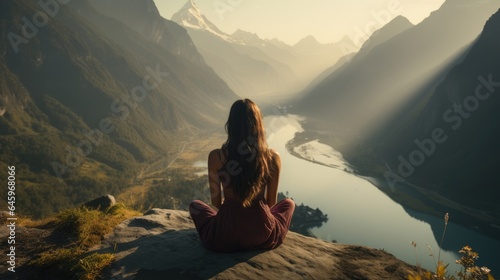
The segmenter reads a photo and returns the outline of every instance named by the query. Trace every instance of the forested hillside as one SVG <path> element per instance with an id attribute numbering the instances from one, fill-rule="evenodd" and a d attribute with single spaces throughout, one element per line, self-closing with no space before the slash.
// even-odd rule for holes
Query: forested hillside
<path id="1" fill-rule="evenodd" d="M 87 200 L 101 193 L 118 193 L 129 185 L 142 166 L 152 161 L 174 156 L 182 145 L 183 139 L 202 130 L 221 126 L 228 106 L 236 97 L 223 81 L 202 61 L 193 46 L 187 32 L 177 25 L 161 18 L 157 10 L 145 6 L 134 11 L 156 21 L 160 31 L 170 35 L 170 45 L 139 32 L 95 9 L 88 0 L 46 7 L 31 1 L 2 1 L 0 3 L 0 34 L 5 40 L 0 41 L 0 114 L 0 143 L 2 151 L 0 169 L 7 170 L 7 166 L 16 166 L 17 186 L 16 206 L 20 214 L 42 216 Z M 6 181 L 6 172 L 0 172 L 0 180 Z M 96 20 L 89 21 L 91 13 Z M 122 42 L 130 42 L 126 48 Z"/>

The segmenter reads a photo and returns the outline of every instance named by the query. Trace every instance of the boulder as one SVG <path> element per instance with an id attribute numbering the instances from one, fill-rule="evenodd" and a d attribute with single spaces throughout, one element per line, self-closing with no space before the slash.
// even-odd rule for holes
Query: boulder
<path id="1" fill-rule="evenodd" d="M 116 200 L 115 199 L 112 195 L 108 194 L 107 194 L 85 203 L 81 206 L 88 208 L 88 209 L 105 211 L 106 210 L 110 207 L 116 204 Z"/>

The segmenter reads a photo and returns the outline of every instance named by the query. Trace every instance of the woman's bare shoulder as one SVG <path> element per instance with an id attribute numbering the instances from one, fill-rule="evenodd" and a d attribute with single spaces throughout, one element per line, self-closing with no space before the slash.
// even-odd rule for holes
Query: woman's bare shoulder
<path id="1" fill-rule="evenodd" d="M 219 154 L 221 150 L 219 147 L 218 149 L 216 149 L 212 150 L 209 154 L 209 157 L 215 156 Z"/>
<path id="2" fill-rule="evenodd" d="M 220 149 L 216 149 L 212 150 L 209 154 L 208 159 L 209 161 L 218 160 L 220 159 L 220 155 L 221 151 Z"/>
<path id="3" fill-rule="evenodd" d="M 270 149 L 270 152 L 273 160 L 277 165 L 281 165 L 281 158 L 279 152 L 278 152 L 275 150 L 274 149 Z"/>
<path id="4" fill-rule="evenodd" d="M 218 148 L 220 149 L 215 149 L 210 152 L 208 157 L 208 161 L 213 163 L 222 164 L 225 157 L 222 151 L 222 149 Z"/>
<path id="5" fill-rule="evenodd" d="M 279 152 L 271 148 L 269 150 L 273 158 L 278 157 L 279 159 L 280 155 Z"/>

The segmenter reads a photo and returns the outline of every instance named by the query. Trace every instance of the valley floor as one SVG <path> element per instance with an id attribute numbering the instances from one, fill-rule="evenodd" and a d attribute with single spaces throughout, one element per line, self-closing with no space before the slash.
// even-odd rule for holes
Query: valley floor
<path id="1" fill-rule="evenodd" d="M 202 171 L 205 168 L 193 166 L 195 162 L 202 161 L 206 162 L 209 152 L 214 149 L 219 148 L 225 140 L 226 135 L 216 132 L 206 132 L 192 137 L 185 142 L 174 157 L 169 159 L 163 158 L 143 166 L 141 171 L 132 185 L 123 192 L 117 196 L 118 201 L 122 201 L 127 205 L 139 206 L 144 207 L 141 203 L 141 200 L 155 181 L 166 180 L 170 179 L 169 173 L 174 173 L 186 178 L 190 178 L 194 177 L 196 172 Z"/>

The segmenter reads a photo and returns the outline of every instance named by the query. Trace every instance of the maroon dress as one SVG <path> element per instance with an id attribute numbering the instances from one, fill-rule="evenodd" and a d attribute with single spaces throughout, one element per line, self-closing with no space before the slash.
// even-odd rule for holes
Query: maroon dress
<path id="1" fill-rule="evenodd" d="M 245 208 L 239 200 L 225 194 L 233 192 L 225 187 L 224 192 L 226 197 L 218 212 L 203 202 L 198 200 L 193 201 L 190 205 L 190 213 L 200 237 L 201 240 L 205 247 L 213 251 L 226 252 L 240 251 L 258 249 L 271 249 L 275 248 L 281 244 L 285 238 L 288 231 L 295 206 L 293 200 L 285 199 L 279 202 L 269 209 L 264 197 L 263 192 L 253 201 L 250 207 Z"/>

